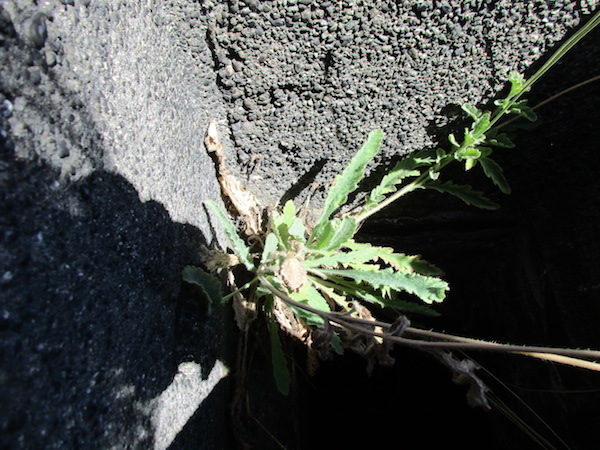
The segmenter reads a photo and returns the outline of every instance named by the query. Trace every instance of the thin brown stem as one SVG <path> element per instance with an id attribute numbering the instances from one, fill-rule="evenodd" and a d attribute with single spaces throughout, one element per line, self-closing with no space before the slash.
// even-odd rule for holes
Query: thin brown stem
<path id="1" fill-rule="evenodd" d="M 504 344 L 474 339 L 410 327 L 404 329 L 404 334 L 421 336 L 427 339 L 415 339 L 374 331 L 375 326 L 388 330 L 393 326 L 388 323 L 357 318 L 342 313 L 325 312 L 296 301 L 273 286 L 263 275 L 257 276 L 262 284 L 274 295 L 293 307 L 303 309 L 319 316 L 330 323 L 334 323 L 349 330 L 390 341 L 394 343 L 416 347 L 427 348 L 496 351 L 508 353 L 513 353 L 575 366 L 591 370 L 600 371 L 600 364 L 580 358 L 600 359 L 600 351 L 536 346 L 527 346 Z M 434 341 L 428 339 L 438 339 Z"/>

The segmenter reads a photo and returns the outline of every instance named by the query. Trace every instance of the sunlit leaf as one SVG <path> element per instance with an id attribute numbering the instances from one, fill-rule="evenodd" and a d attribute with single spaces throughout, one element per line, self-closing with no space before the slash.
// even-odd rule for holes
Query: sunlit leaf
<path id="1" fill-rule="evenodd" d="M 329 220 L 332 214 L 340 207 L 346 203 L 349 194 L 353 192 L 358 186 L 358 183 L 362 180 L 366 166 L 372 159 L 378 151 L 381 145 L 384 135 L 382 130 L 374 130 L 369 135 L 366 141 L 341 174 L 336 176 L 326 199 L 321 216 L 317 223 L 313 232 L 313 237 L 318 236 Z"/>
<path id="2" fill-rule="evenodd" d="M 439 302 L 443 300 L 448 286 L 446 282 L 438 278 L 424 276 L 416 273 L 400 272 L 389 269 L 374 271 L 341 270 L 333 269 L 320 269 L 320 272 L 331 275 L 343 277 L 352 279 L 358 282 L 364 282 L 376 288 L 384 286 L 397 291 L 404 291 L 417 296 L 426 303 Z"/>

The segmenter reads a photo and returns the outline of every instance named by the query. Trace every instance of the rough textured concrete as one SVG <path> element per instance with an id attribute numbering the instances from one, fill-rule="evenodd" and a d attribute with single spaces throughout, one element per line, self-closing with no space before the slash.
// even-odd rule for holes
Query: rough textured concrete
<path id="1" fill-rule="evenodd" d="M 219 313 L 207 317 L 205 306 L 179 281 L 182 266 L 202 262 L 201 245 L 225 242 L 218 228 L 214 231 L 202 208 L 202 201 L 220 195 L 213 164 L 203 148 L 202 139 L 209 119 L 217 119 L 231 170 L 265 203 L 274 204 L 282 197 L 300 194 L 312 181 L 324 188 L 347 162 L 370 129 L 381 126 L 388 134 L 378 165 L 435 142 L 461 102 L 486 103 L 502 89 L 507 71 L 527 69 L 597 5 L 593 2 L 440 1 L 431 6 L 430 2 L 354 1 L 221 1 L 3 0 L 1 4 L 0 76 L 2 148 L 0 172 L 1 199 L 0 296 L 0 447 L 5 448 L 153 448 L 226 448 L 233 445 L 227 412 L 231 394 L 229 377 L 219 381 L 227 372 L 231 320 Z M 283 428 L 293 442 L 301 433 Z"/>
<path id="2" fill-rule="evenodd" d="M 2 2 L 1 91 L 3 95 L 2 207 L 1 396 L 0 447 L 5 448 L 153 448 L 165 448 L 189 420 L 188 430 L 178 440 L 181 449 L 201 443 L 207 448 L 223 448 L 229 441 L 227 423 L 228 388 L 218 390 L 221 401 L 203 410 L 201 403 L 225 373 L 220 362 L 228 356 L 223 340 L 230 322 L 217 313 L 209 318 L 195 296 L 181 294 L 181 270 L 184 265 L 201 263 L 201 245 L 209 245 L 215 238 L 201 206 L 203 199 L 220 197 L 214 167 L 202 146 L 205 124 L 224 110 L 210 65 L 186 57 L 166 24 L 167 11 L 137 2 L 23 2 Z M 179 384 L 181 368 L 193 363 L 198 374 Z M 224 424 L 218 428 L 205 426 L 215 422 Z"/>

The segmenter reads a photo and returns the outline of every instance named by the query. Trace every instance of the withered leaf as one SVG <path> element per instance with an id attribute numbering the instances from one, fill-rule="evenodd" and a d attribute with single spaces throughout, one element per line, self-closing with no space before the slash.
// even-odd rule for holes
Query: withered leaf
<path id="1" fill-rule="evenodd" d="M 219 180 L 223 195 L 229 198 L 231 204 L 235 210 L 234 212 L 240 216 L 246 226 L 246 232 L 249 236 L 261 234 L 261 222 L 262 209 L 258 201 L 251 193 L 244 189 L 242 185 L 229 171 L 225 165 L 225 156 L 215 120 L 210 120 L 204 142 L 206 148 L 208 152 L 214 154 L 215 165 L 219 174 Z"/>
<path id="2" fill-rule="evenodd" d="M 281 265 L 280 272 L 282 280 L 291 291 L 298 292 L 307 281 L 307 271 L 299 260 L 294 256 L 288 256 Z"/>

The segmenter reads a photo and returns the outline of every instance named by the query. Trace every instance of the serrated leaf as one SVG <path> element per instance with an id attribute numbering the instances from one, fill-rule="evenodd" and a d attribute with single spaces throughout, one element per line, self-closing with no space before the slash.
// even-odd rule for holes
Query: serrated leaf
<path id="1" fill-rule="evenodd" d="M 430 181 L 423 185 L 423 187 L 433 189 L 442 193 L 449 193 L 459 198 L 467 204 L 481 208 L 491 210 L 496 209 L 500 206 L 486 197 L 481 192 L 473 190 L 469 185 L 456 185 L 450 181 L 444 182 Z"/>
<path id="2" fill-rule="evenodd" d="M 469 129 L 465 129 L 463 142 L 461 146 L 464 149 L 474 147 L 480 144 L 485 140 L 485 136 L 481 133 L 475 134 L 475 132 Z"/>
<path id="3" fill-rule="evenodd" d="M 315 280 L 321 285 L 319 288 L 324 290 L 328 296 L 335 297 L 336 294 L 330 294 L 334 289 L 350 298 L 359 298 L 366 302 L 382 307 L 389 307 L 399 309 L 405 312 L 413 312 L 425 315 L 434 316 L 440 315 L 428 306 L 421 303 L 417 303 L 401 300 L 393 296 L 387 298 L 382 295 L 378 295 L 374 289 L 366 285 L 359 285 L 347 281 L 340 277 L 330 276 L 331 283 L 320 279 Z M 336 300 L 340 306 L 350 309 L 349 301 L 341 302 Z"/>
<path id="4" fill-rule="evenodd" d="M 440 174 L 440 172 L 434 168 L 433 167 L 428 170 L 428 172 L 429 178 L 432 180 L 436 180 L 439 178 Z"/>
<path id="5" fill-rule="evenodd" d="M 487 157 L 481 157 L 479 160 L 480 163 L 486 176 L 491 179 L 494 184 L 505 194 L 511 194 L 511 189 L 503 173 L 503 169 L 494 161 Z"/>
<path id="6" fill-rule="evenodd" d="M 342 307 L 347 310 L 351 308 L 341 287 L 336 284 L 318 277 L 312 276 L 308 277 L 315 286 L 326 298 Z"/>
<path id="7" fill-rule="evenodd" d="M 273 375 L 275 379 L 278 390 L 284 395 L 288 395 L 291 381 L 290 375 L 279 335 L 279 328 L 272 315 L 269 324 L 271 346 L 271 350 L 273 370 Z"/>
<path id="8" fill-rule="evenodd" d="M 381 298 L 381 306 L 386 307 L 397 309 L 403 312 L 408 313 L 415 313 L 432 317 L 437 317 L 441 315 L 429 306 L 422 303 L 418 303 L 400 299 L 394 296 L 390 298 Z"/>
<path id="9" fill-rule="evenodd" d="M 210 200 L 206 200 L 205 203 L 211 210 L 222 226 L 233 247 L 233 249 L 242 264 L 250 271 L 255 271 L 256 269 L 250 255 L 250 251 L 243 240 L 239 236 L 235 225 L 222 211 L 214 201 Z"/>
<path id="10" fill-rule="evenodd" d="M 338 333 L 334 331 L 331 342 L 330 343 L 334 351 L 339 355 L 343 355 L 344 351 L 341 340 Z"/>
<path id="11" fill-rule="evenodd" d="M 349 278 L 357 282 L 364 282 L 376 288 L 386 287 L 398 291 L 404 291 L 417 296 L 426 303 L 440 302 L 445 298 L 445 293 L 448 289 L 448 284 L 439 278 L 429 277 L 414 273 L 400 272 L 391 269 L 387 269 L 376 271 L 367 271 L 324 269 L 318 271 L 327 275 L 331 275 Z"/>
<path id="12" fill-rule="evenodd" d="M 392 170 L 383 177 L 379 185 L 371 191 L 366 201 L 365 210 L 371 209 L 385 199 L 386 195 L 396 191 L 396 185 L 400 184 L 407 177 L 420 176 L 420 171 L 415 169 L 420 165 L 413 158 L 407 157 L 396 164 Z"/>
<path id="13" fill-rule="evenodd" d="M 408 255 L 401 253 L 396 253 L 391 249 L 388 251 L 380 251 L 379 257 L 386 262 L 392 265 L 396 270 L 400 271 L 415 272 L 424 275 L 435 276 L 443 274 L 443 271 L 434 265 L 424 260 L 418 255 Z M 386 247 L 380 250 L 388 250 Z"/>
<path id="14" fill-rule="evenodd" d="M 510 105 L 510 101 L 507 99 L 496 99 L 498 100 L 494 100 L 493 104 L 503 109 L 508 109 Z"/>
<path id="15" fill-rule="evenodd" d="M 307 260 L 303 263 L 307 267 L 317 267 L 322 266 L 337 267 L 340 265 L 347 265 L 353 263 L 357 264 L 372 261 L 379 257 L 379 249 L 373 246 L 372 248 L 346 252 L 331 252 L 315 258 Z"/>
<path id="16" fill-rule="evenodd" d="M 219 304 L 221 301 L 223 296 L 221 288 L 221 284 L 218 278 L 206 272 L 199 267 L 193 266 L 185 266 L 182 272 L 182 277 L 185 282 L 198 286 L 209 301 L 209 312 L 211 310 L 210 305 L 215 304 Z"/>
<path id="17" fill-rule="evenodd" d="M 313 236 L 318 236 L 325 225 L 329 220 L 332 214 L 340 207 L 346 203 L 349 194 L 353 192 L 358 186 L 358 183 L 362 180 L 366 166 L 372 159 L 378 151 L 381 145 L 384 135 L 382 130 L 374 130 L 369 135 L 366 141 L 341 174 L 335 177 L 333 184 L 326 199 L 321 216 L 317 223 L 313 232 Z"/>

